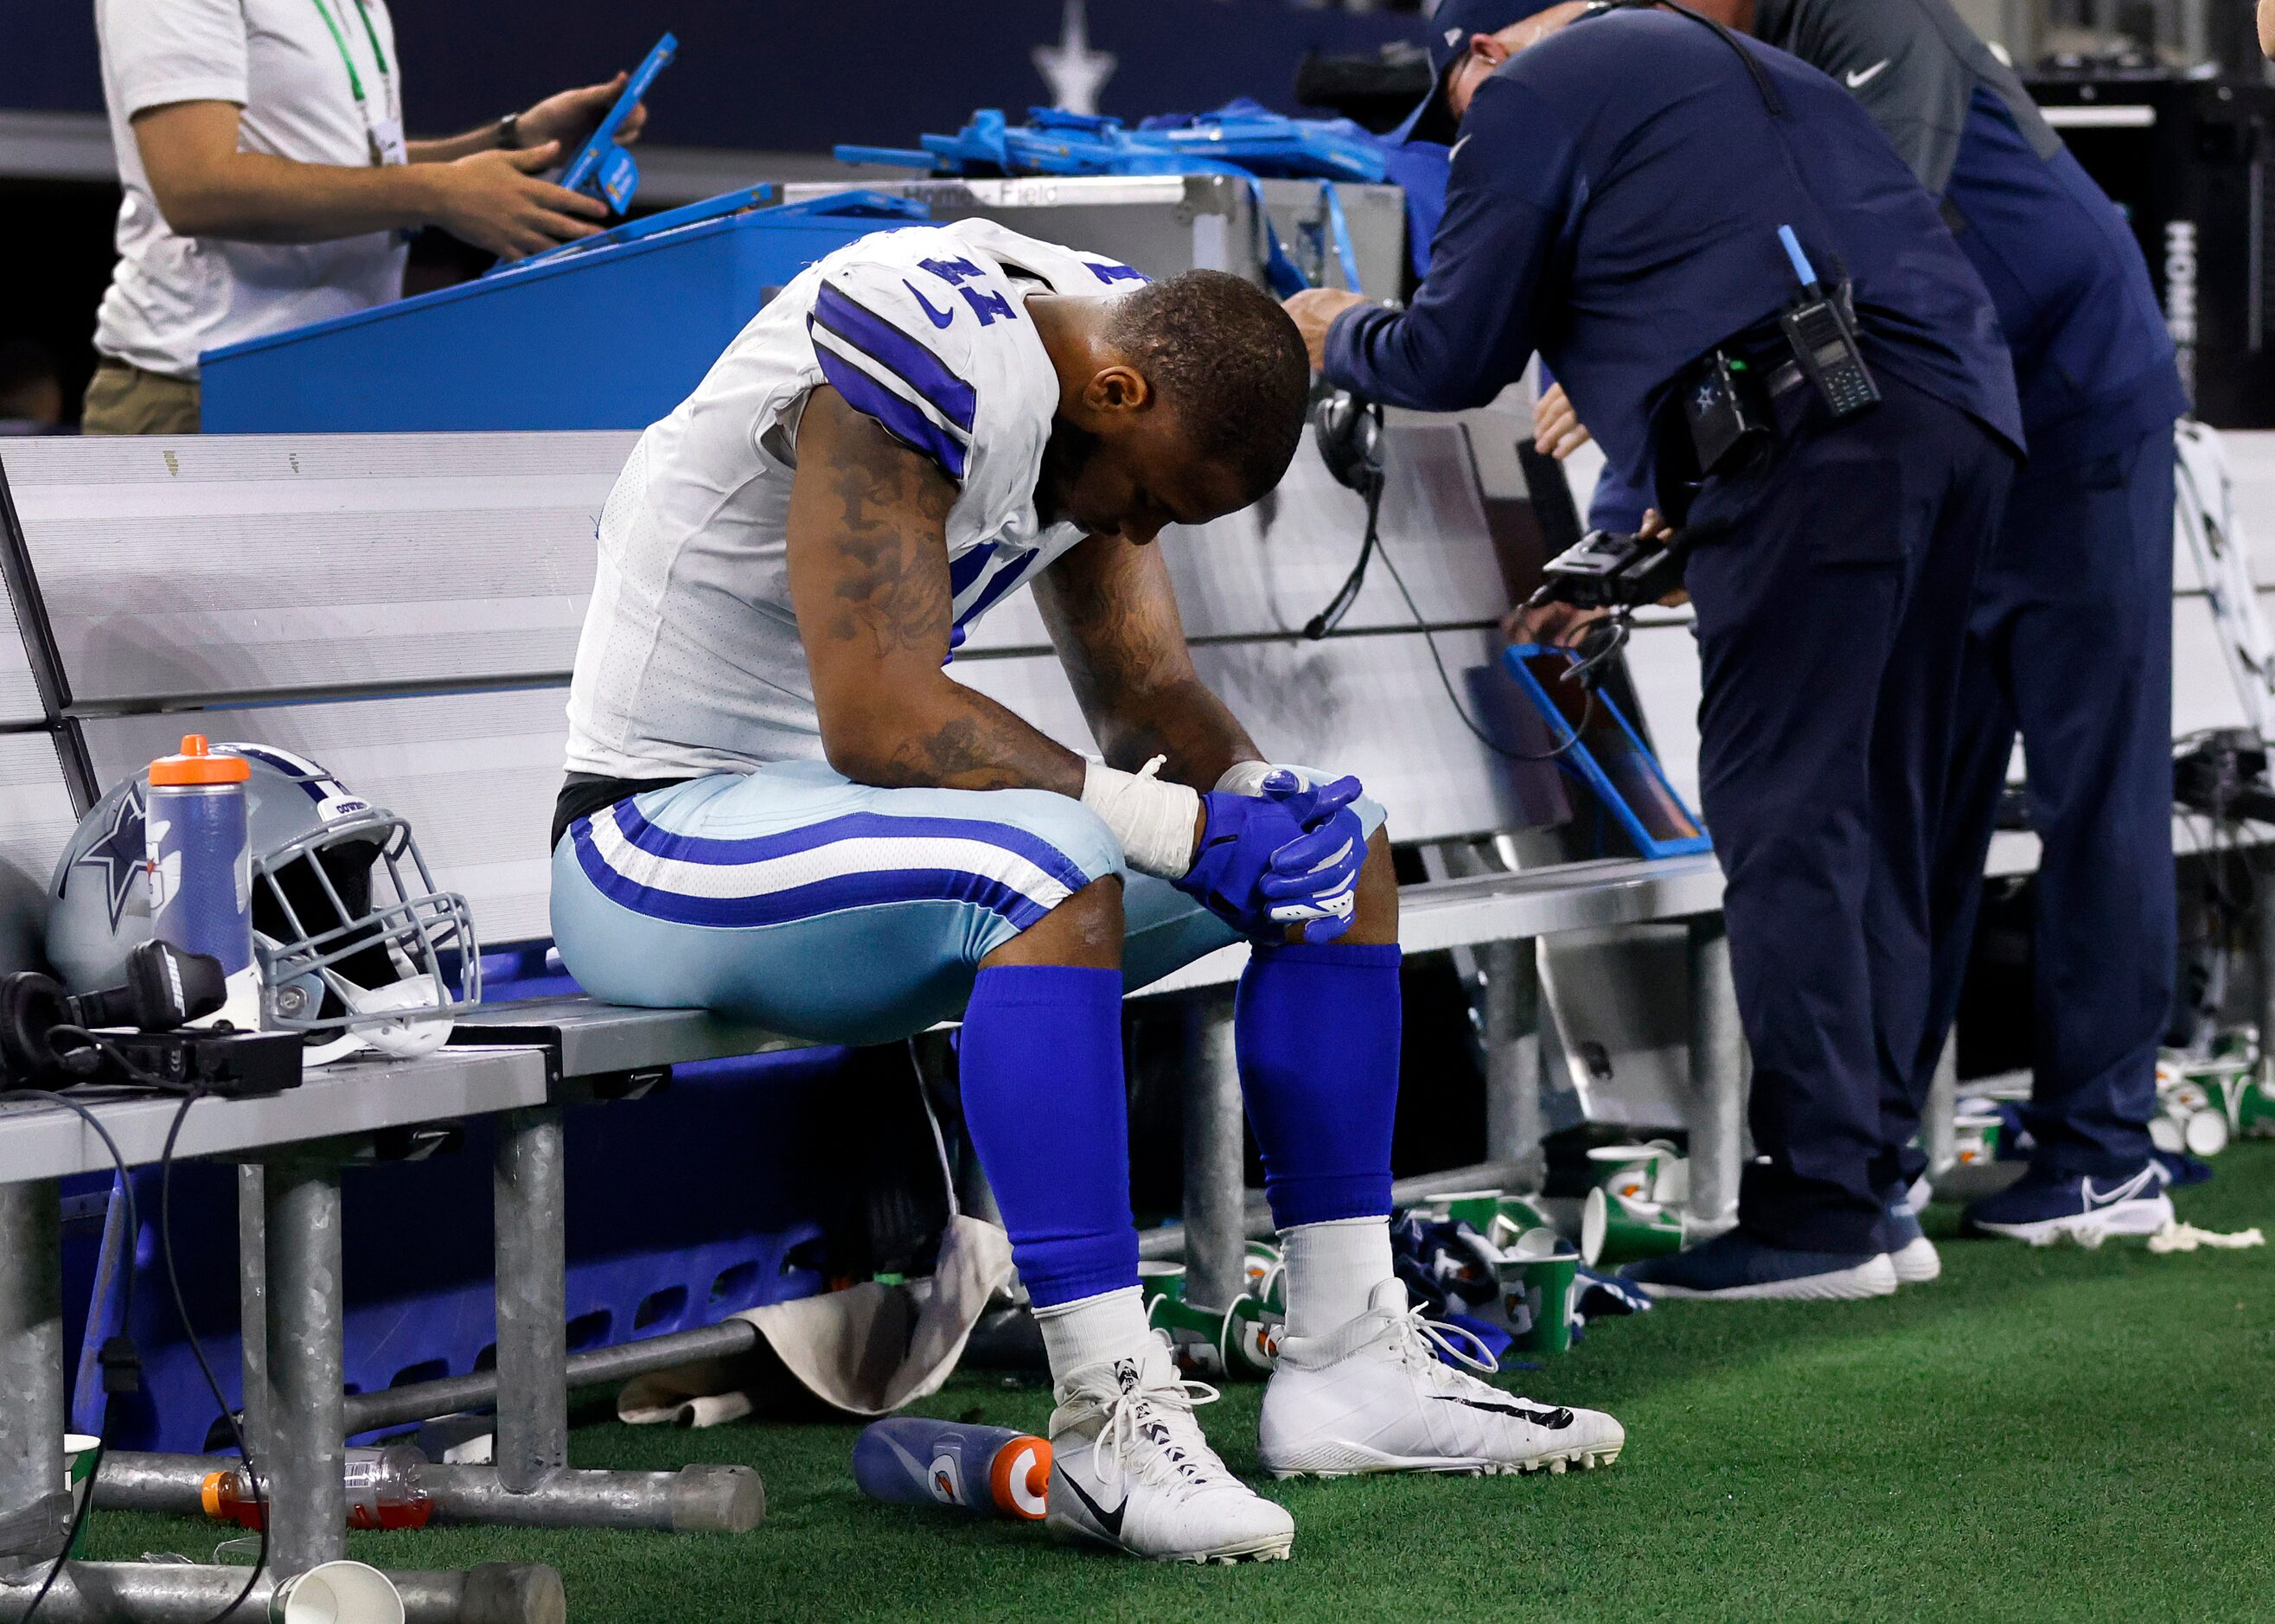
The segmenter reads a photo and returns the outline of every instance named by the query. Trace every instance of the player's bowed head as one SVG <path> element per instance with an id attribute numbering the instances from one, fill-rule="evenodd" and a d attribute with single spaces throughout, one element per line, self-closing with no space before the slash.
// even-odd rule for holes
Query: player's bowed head
<path id="1" fill-rule="evenodd" d="M 1168 524 L 1197 525 L 1249 505 L 1278 484 L 1301 441 L 1310 374 L 1301 339 L 1289 318 L 1268 295 L 1239 277 L 1213 270 L 1194 270 L 1113 297 L 1033 296 L 1026 306 L 1060 377 L 1061 398 L 1037 493 L 1042 517 L 1144 546 Z"/>

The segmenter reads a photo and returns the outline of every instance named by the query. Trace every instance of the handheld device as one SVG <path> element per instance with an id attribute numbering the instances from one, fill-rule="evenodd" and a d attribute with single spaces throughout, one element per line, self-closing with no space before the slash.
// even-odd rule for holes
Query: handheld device
<path id="1" fill-rule="evenodd" d="M 1535 609 L 1556 601 L 1568 602 L 1579 608 L 1627 609 L 1658 601 L 1681 586 L 1687 551 L 1679 538 L 1670 545 L 1634 534 L 1618 534 L 1599 530 L 1587 533 L 1578 543 L 1549 560 L 1544 567 L 1542 582 L 1527 604 Z"/>
<path id="2" fill-rule="evenodd" d="M 626 117 L 644 99 L 657 76 L 676 54 L 676 37 L 667 32 L 629 78 L 624 90 L 588 139 L 571 157 L 558 183 L 567 189 L 600 198 L 618 215 L 626 213 L 639 186 L 639 167 L 630 153 L 615 140 Z"/>
<path id="3" fill-rule="evenodd" d="M 1789 225 L 1779 227 L 1779 236 L 1802 285 L 1802 293 L 1780 315 L 1779 320 L 1803 373 L 1825 402 L 1836 422 L 1856 417 L 1879 402 L 1881 396 L 1862 352 L 1846 300 L 1827 293 Z"/>

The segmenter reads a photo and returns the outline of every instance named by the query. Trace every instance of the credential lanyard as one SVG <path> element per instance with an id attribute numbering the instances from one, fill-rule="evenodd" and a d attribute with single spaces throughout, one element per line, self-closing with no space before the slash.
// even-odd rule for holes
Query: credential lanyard
<path id="1" fill-rule="evenodd" d="M 399 115 L 395 108 L 391 69 L 371 19 L 366 0 L 353 0 L 381 78 L 383 103 L 375 117 L 345 35 L 328 0 L 311 0 L 334 42 L 348 77 L 351 93 L 363 118 L 374 162 L 382 164 L 408 161 Z"/>

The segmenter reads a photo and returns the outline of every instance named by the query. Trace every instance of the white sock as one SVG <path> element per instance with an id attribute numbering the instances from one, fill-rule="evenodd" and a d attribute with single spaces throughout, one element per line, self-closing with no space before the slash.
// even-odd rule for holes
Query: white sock
<path id="1" fill-rule="evenodd" d="M 1132 1286 L 1033 1311 L 1045 1346 L 1054 1382 L 1062 1382 L 1081 1368 L 1103 1360 L 1131 1356 L 1141 1348 L 1150 1333 L 1139 1286 Z"/>
<path id="2" fill-rule="evenodd" d="M 1279 1238 L 1285 1268 L 1289 1335 L 1304 1337 L 1328 1334 L 1367 1311 L 1373 1288 L 1394 1274 L 1387 1216 L 1345 1219 L 1297 1226 L 1280 1231 Z"/>

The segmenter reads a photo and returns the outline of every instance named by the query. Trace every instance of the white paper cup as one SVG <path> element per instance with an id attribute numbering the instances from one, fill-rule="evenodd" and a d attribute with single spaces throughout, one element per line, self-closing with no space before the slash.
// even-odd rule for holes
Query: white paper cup
<path id="1" fill-rule="evenodd" d="M 284 1581 L 273 1593 L 268 1610 L 272 1624 L 404 1624 L 405 1610 L 398 1590 L 382 1572 L 360 1562 L 340 1560 L 321 1564 Z"/>

